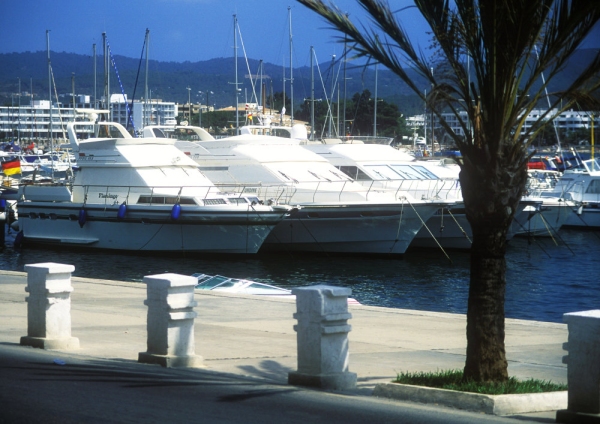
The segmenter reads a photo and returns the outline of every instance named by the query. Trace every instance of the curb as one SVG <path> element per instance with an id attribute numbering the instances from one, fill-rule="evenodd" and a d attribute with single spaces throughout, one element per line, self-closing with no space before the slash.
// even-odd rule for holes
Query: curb
<path id="1" fill-rule="evenodd" d="M 392 383 L 377 384 L 372 395 L 379 397 L 430 404 L 436 404 L 474 412 L 478 412 L 493 415 L 509 415 L 566 409 L 568 401 L 568 392 L 564 391 L 541 393 L 497 395 L 488 395 L 433 388 Z"/>

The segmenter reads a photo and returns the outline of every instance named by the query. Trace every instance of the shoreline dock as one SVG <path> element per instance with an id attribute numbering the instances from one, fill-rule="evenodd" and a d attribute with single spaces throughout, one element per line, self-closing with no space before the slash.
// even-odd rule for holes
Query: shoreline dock
<path id="1" fill-rule="evenodd" d="M 294 300 L 196 291 L 195 350 L 203 359 L 203 370 L 257 380 L 267 384 L 286 385 L 289 372 L 297 368 Z M 465 315 L 353 305 L 349 305 L 351 331 L 349 335 L 350 371 L 358 374 L 356 396 L 370 396 L 376 384 L 389 382 L 401 371 L 432 371 L 464 367 L 466 343 L 466 320 Z M 71 298 L 72 335 L 80 340 L 80 349 L 71 351 L 51 351 L 52 357 L 106 360 L 133 363 L 146 348 L 146 288 L 145 284 L 72 277 L 73 292 Z M 506 319 L 506 346 L 510 375 L 522 379 L 535 378 L 566 384 L 567 370 L 561 359 L 567 353 L 561 348 L 568 336 L 566 324 Z M 19 346 L 19 338 L 27 334 L 26 273 L 0 270 L 0 349 L 31 349 Z M 538 419 L 554 417 L 552 413 L 538 414 Z"/>

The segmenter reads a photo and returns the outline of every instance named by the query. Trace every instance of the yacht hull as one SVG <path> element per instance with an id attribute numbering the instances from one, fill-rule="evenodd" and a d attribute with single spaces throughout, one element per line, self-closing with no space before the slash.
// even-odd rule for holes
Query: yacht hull
<path id="1" fill-rule="evenodd" d="M 517 227 L 515 234 L 517 236 L 535 236 L 539 237 L 548 236 L 556 236 L 559 230 L 568 220 L 573 213 L 573 205 L 564 201 L 549 201 L 545 199 L 537 212 L 529 215 L 521 214 L 515 217 L 515 221 L 512 225 Z"/>
<path id="2" fill-rule="evenodd" d="M 181 208 L 181 214 L 176 220 L 171 216 L 172 206 L 154 206 L 150 207 L 130 206 L 124 216 L 119 217 L 119 206 L 112 206 L 38 202 L 22 202 L 18 205 L 19 215 L 19 226 L 23 233 L 23 244 L 79 246 L 94 249 L 159 252 L 183 251 L 192 252 L 250 254 L 256 253 L 270 232 L 283 217 L 283 212 L 266 210 L 258 214 L 254 211 L 250 212 L 241 208 L 235 210 L 222 207 Z"/>
<path id="3" fill-rule="evenodd" d="M 322 205 L 314 206 L 303 204 L 299 211 L 280 222 L 266 239 L 261 251 L 289 251 L 317 253 L 321 252 L 350 254 L 401 255 L 405 252 L 424 222 L 432 216 L 440 206 L 436 204 L 424 204 L 414 205 L 414 209 L 408 204 L 363 204 L 357 205 Z"/>
<path id="4" fill-rule="evenodd" d="M 569 227 L 581 229 L 595 229 L 600 228 L 600 203 L 590 203 L 580 209 L 576 208 L 570 213 L 564 225 L 565 227 Z"/>
<path id="5" fill-rule="evenodd" d="M 467 250 L 471 248 L 472 240 L 472 233 L 470 225 L 464 213 L 456 213 L 451 215 L 442 208 L 433 215 L 419 231 L 411 244 L 411 247 L 426 248 L 439 248 L 440 246 L 444 249 L 448 249 Z"/>

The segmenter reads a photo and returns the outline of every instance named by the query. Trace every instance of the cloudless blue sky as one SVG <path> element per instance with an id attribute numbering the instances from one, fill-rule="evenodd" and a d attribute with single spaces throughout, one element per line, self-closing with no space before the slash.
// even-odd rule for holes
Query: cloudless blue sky
<path id="1" fill-rule="evenodd" d="M 26 0 L 0 0 L 0 53 L 46 51 L 46 30 L 50 30 L 50 47 L 52 51 L 86 54 L 92 54 L 92 46 L 96 43 L 98 54 L 102 52 L 102 33 L 106 32 L 112 54 L 140 58 L 146 29 L 150 30 L 149 58 L 153 60 L 183 62 L 233 56 L 233 14 L 237 15 L 242 41 L 248 57 L 276 64 L 289 64 L 289 30 L 288 7 L 290 5 L 293 38 L 294 66 L 309 65 L 309 50 L 312 45 L 320 62 L 329 62 L 332 54 L 341 55 L 342 45 L 334 41 L 335 32 L 328 29 L 324 20 L 294 0 Z M 428 39 L 423 22 L 414 8 L 406 12 L 407 18 L 404 22 L 417 41 L 427 44 Z M 362 10 L 355 0 L 337 0 L 336 4 L 353 18 L 362 15 Z M 411 4 L 409 0 L 396 0 L 393 7 Z M 242 43 L 238 40 L 238 56 L 243 57 Z"/>
<path id="2" fill-rule="evenodd" d="M 314 46 L 319 63 L 329 62 L 333 54 L 341 55 L 342 45 L 334 41 L 335 32 L 329 29 L 323 19 L 294 0 L 58 0 L 0 0 L 0 53 L 46 51 L 46 30 L 50 30 L 50 47 L 52 51 L 86 54 L 92 54 L 92 45 L 96 43 L 98 53 L 102 53 L 102 33 L 106 32 L 112 54 L 140 58 L 146 29 L 150 30 L 149 58 L 157 61 L 193 62 L 215 58 L 233 56 L 233 14 L 237 15 L 242 41 L 238 40 L 239 57 L 243 57 L 242 43 L 248 57 L 276 64 L 289 65 L 289 30 L 288 5 L 291 9 L 294 66 L 309 66 L 309 46 Z M 409 8 L 398 15 L 402 23 L 411 35 L 413 41 L 425 48 L 430 38 L 423 20 L 414 8 Z M 341 10 L 350 14 L 353 19 L 362 17 L 362 23 L 368 23 L 355 0 L 334 0 Z M 598 48 L 600 44 L 600 31 L 596 31 L 586 46 Z M 398 10 L 413 3 L 409 0 L 392 0 L 393 9 Z"/>

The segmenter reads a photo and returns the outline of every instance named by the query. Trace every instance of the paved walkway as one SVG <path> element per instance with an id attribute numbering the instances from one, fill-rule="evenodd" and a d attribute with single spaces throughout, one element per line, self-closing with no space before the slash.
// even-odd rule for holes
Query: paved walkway
<path id="1" fill-rule="evenodd" d="M 296 370 L 296 335 L 293 329 L 295 306 L 294 300 L 201 292 L 197 292 L 195 331 L 196 353 L 204 358 L 204 366 L 207 370 L 261 379 L 271 384 L 286 384 L 288 372 Z M 466 343 L 464 315 L 350 305 L 352 331 L 349 335 L 350 371 L 358 374 L 357 395 L 369 395 L 376 383 L 389 382 L 400 371 L 431 371 L 464 367 Z M 146 288 L 144 284 L 72 277 L 74 290 L 71 297 L 72 335 L 80 340 L 80 349 L 67 353 L 102 359 L 137 361 L 138 353 L 146 351 Z M 567 341 L 567 327 L 562 324 L 507 319 L 506 324 L 506 344 L 510 375 L 523 379 L 534 378 L 566 383 L 567 368 L 562 362 L 562 344 Z M 0 271 L 0 345 L 18 345 L 20 337 L 27 334 L 26 273 Z M 534 414 L 537 420 L 554 419 L 554 413 Z"/>

